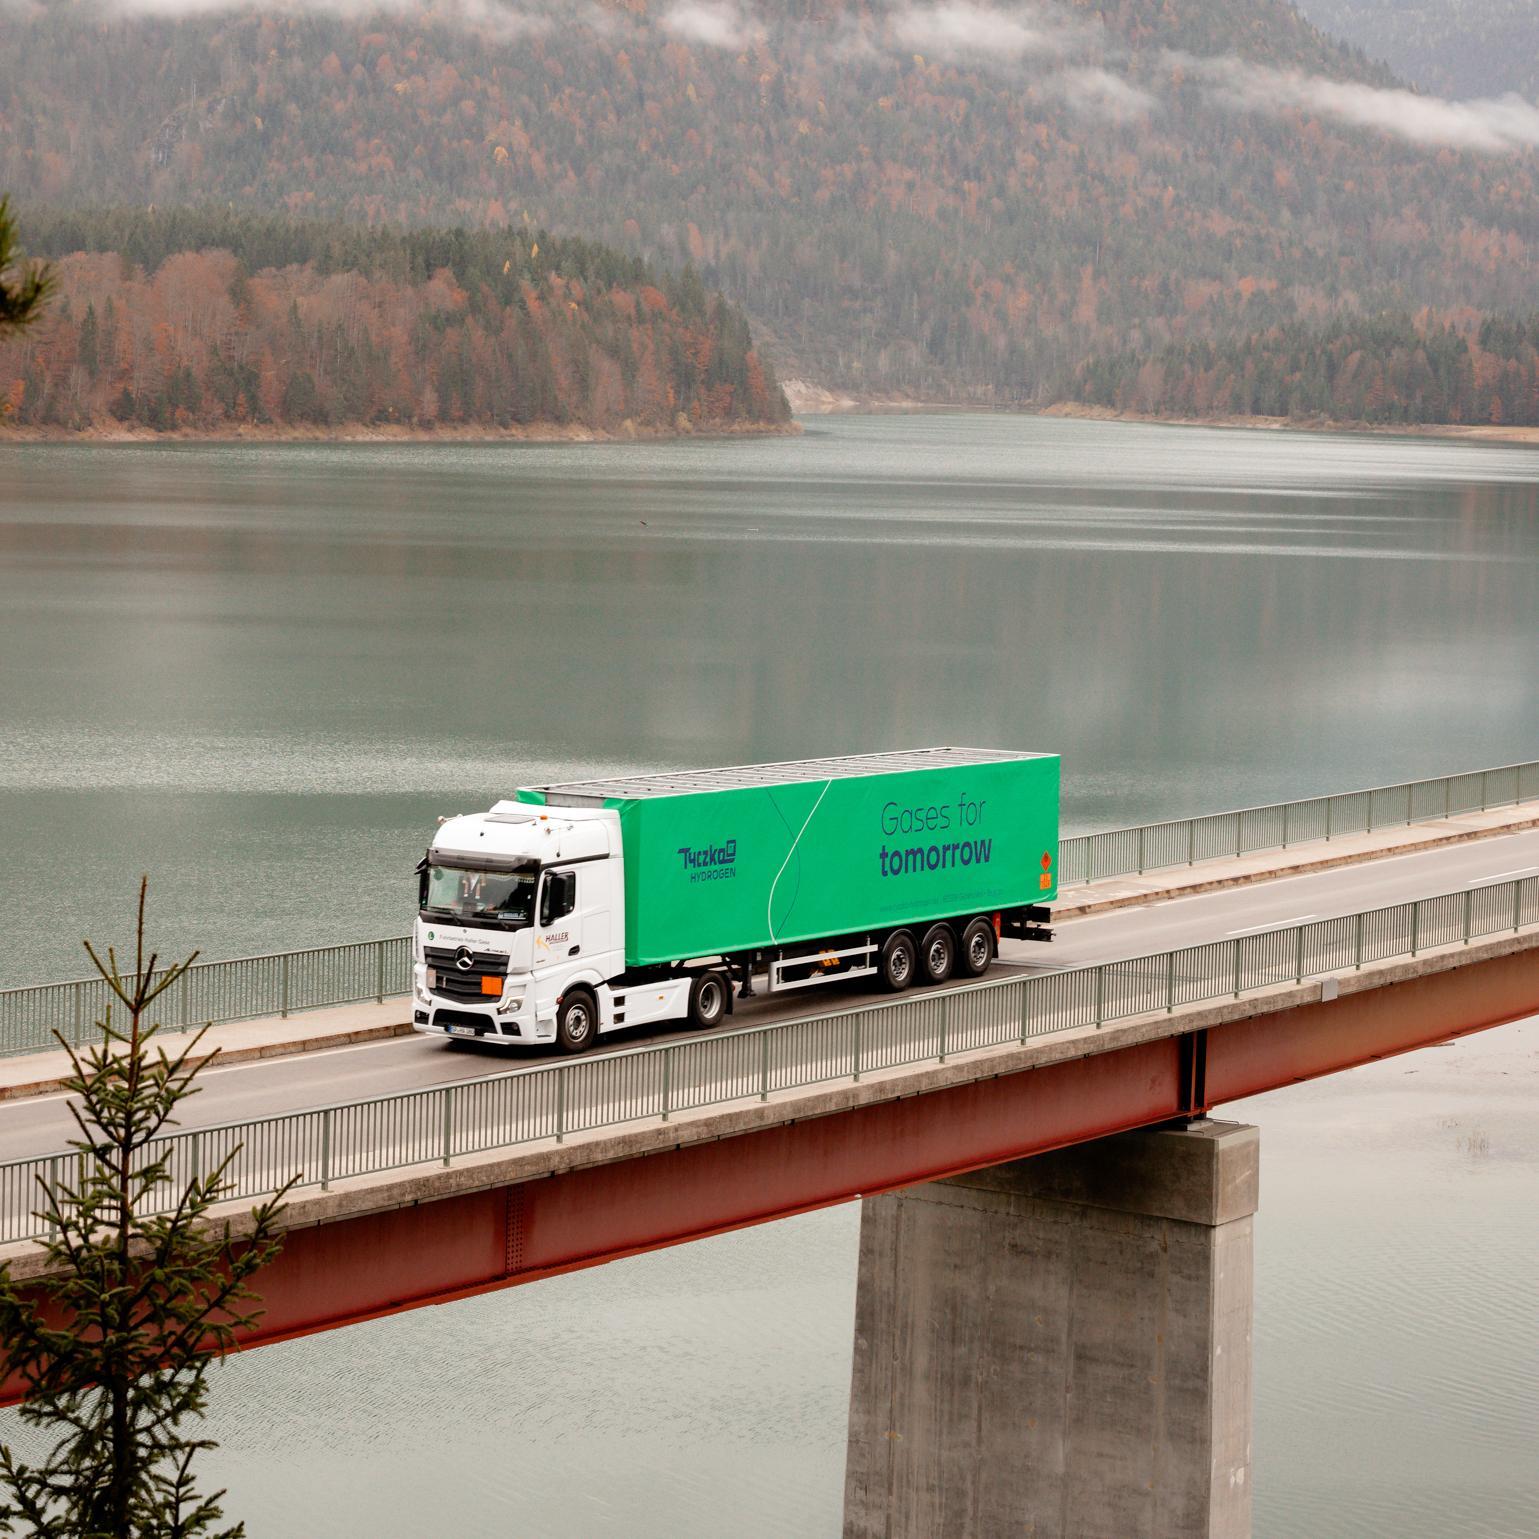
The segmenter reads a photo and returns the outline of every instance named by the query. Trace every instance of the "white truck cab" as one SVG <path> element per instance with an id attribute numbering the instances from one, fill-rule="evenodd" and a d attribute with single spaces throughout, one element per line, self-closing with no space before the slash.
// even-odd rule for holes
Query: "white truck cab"
<path id="1" fill-rule="evenodd" d="M 595 1004 L 610 993 L 606 982 L 624 970 L 625 899 L 618 813 L 604 808 L 546 808 L 502 800 L 489 811 L 443 822 L 419 869 L 421 883 L 414 952 L 414 1026 L 436 1034 L 516 1042 L 554 1042 L 561 1000 L 579 984 Z M 570 1046 L 587 1045 L 601 1024 L 590 1008 L 564 1023 Z"/>

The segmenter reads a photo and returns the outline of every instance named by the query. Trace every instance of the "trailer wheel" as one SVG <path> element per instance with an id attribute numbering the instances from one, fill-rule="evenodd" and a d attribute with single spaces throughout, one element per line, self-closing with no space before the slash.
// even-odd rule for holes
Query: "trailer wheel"
<path id="1" fill-rule="evenodd" d="M 562 1051 L 571 1054 L 581 1053 L 591 1047 L 596 1039 L 598 1020 L 596 1001 L 586 989 L 578 988 L 569 991 L 558 1006 L 556 1042 Z"/>
<path id="2" fill-rule="evenodd" d="M 925 933 L 919 945 L 919 963 L 923 980 L 931 984 L 940 984 L 951 976 L 956 958 L 956 941 L 951 929 L 947 924 L 939 923 L 931 926 Z"/>
<path id="3" fill-rule="evenodd" d="M 693 979 L 689 993 L 688 1016 L 690 1025 L 697 1030 L 711 1029 L 719 1025 L 727 1012 L 729 983 L 723 974 L 714 971 L 700 974 Z"/>
<path id="4" fill-rule="evenodd" d="M 905 929 L 891 933 L 882 945 L 879 963 L 879 974 L 883 987 L 890 992 L 902 991 L 912 985 L 916 969 L 916 949 L 912 934 Z"/>
<path id="5" fill-rule="evenodd" d="M 963 933 L 959 962 L 961 971 L 968 977 L 980 977 L 987 971 L 995 956 L 995 936 L 992 924 L 987 918 L 979 916 L 973 919 L 966 927 Z"/>

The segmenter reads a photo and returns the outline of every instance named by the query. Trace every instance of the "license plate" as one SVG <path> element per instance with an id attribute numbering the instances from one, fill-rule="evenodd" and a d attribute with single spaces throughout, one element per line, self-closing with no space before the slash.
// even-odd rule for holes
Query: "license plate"
<path id="1" fill-rule="evenodd" d="M 453 1024 L 446 1027 L 448 1034 L 456 1036 L 473 1037 L 477 1035 L 477 1029 L 473 1026 L 461 1024 Z"/>

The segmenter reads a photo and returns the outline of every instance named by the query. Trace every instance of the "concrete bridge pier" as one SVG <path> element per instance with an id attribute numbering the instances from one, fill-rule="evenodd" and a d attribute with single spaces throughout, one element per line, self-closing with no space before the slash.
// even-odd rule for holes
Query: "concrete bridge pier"
<path id="1" fill-rule="evenodd" d="M 1251 1532 L 1252 1225 L 1258 1196 L 1259 1136 L 1256 1127 L 1202 1120 L 1185 1129 L 1133 1132 L 864 1201 L 844 1517 L 845 1539 L 1247 1539 Z"/>

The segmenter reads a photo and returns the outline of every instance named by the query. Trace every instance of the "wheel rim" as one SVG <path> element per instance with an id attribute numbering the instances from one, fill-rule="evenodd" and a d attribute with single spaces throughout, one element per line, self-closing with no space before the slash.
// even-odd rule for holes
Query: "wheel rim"
<path id="1" fill-rule="evenodd" d="M 932 975 L 938 978 L 943 977 L 949 969 L 950 959 L 949 946 L 943 938 L 937 938 L 931 945 L 928 956 L 929 969 Z"/>
<path id="2" fill-rule="evenodd" d="M 987 965 L 989 958 L 990 948 L 987 936 L 980 932 L 974 935 L 970 943 L 969 952 L 970 963 L 975 971 L 982 971 Z"/>
<path id="3" fill-rule="evenodd" d="M 899 947 L 894 949 L 890 959 L 889 970 L 891 977 L 895 982 L 902 983 L 908 978 L 910 970 L 910 957 L 907 947 Z"/>
<path id="4" fill-rule="evenodd" d="M 590 1029 L 590 1018 L 585 1004 L 577 1003 L 570 1008 L 567 1015 L 567 1034 L 572 1041 L 581 1041 L 585 1039 Z"/>
<path id="5" fill-rule="evenodd" d="M 713 1021 L 721 1010 L 721 993 L 719 985 L 713 982 L 708 982 L 702 985 L 699 995 L 699 1013 L 705 1021 Z"/>

